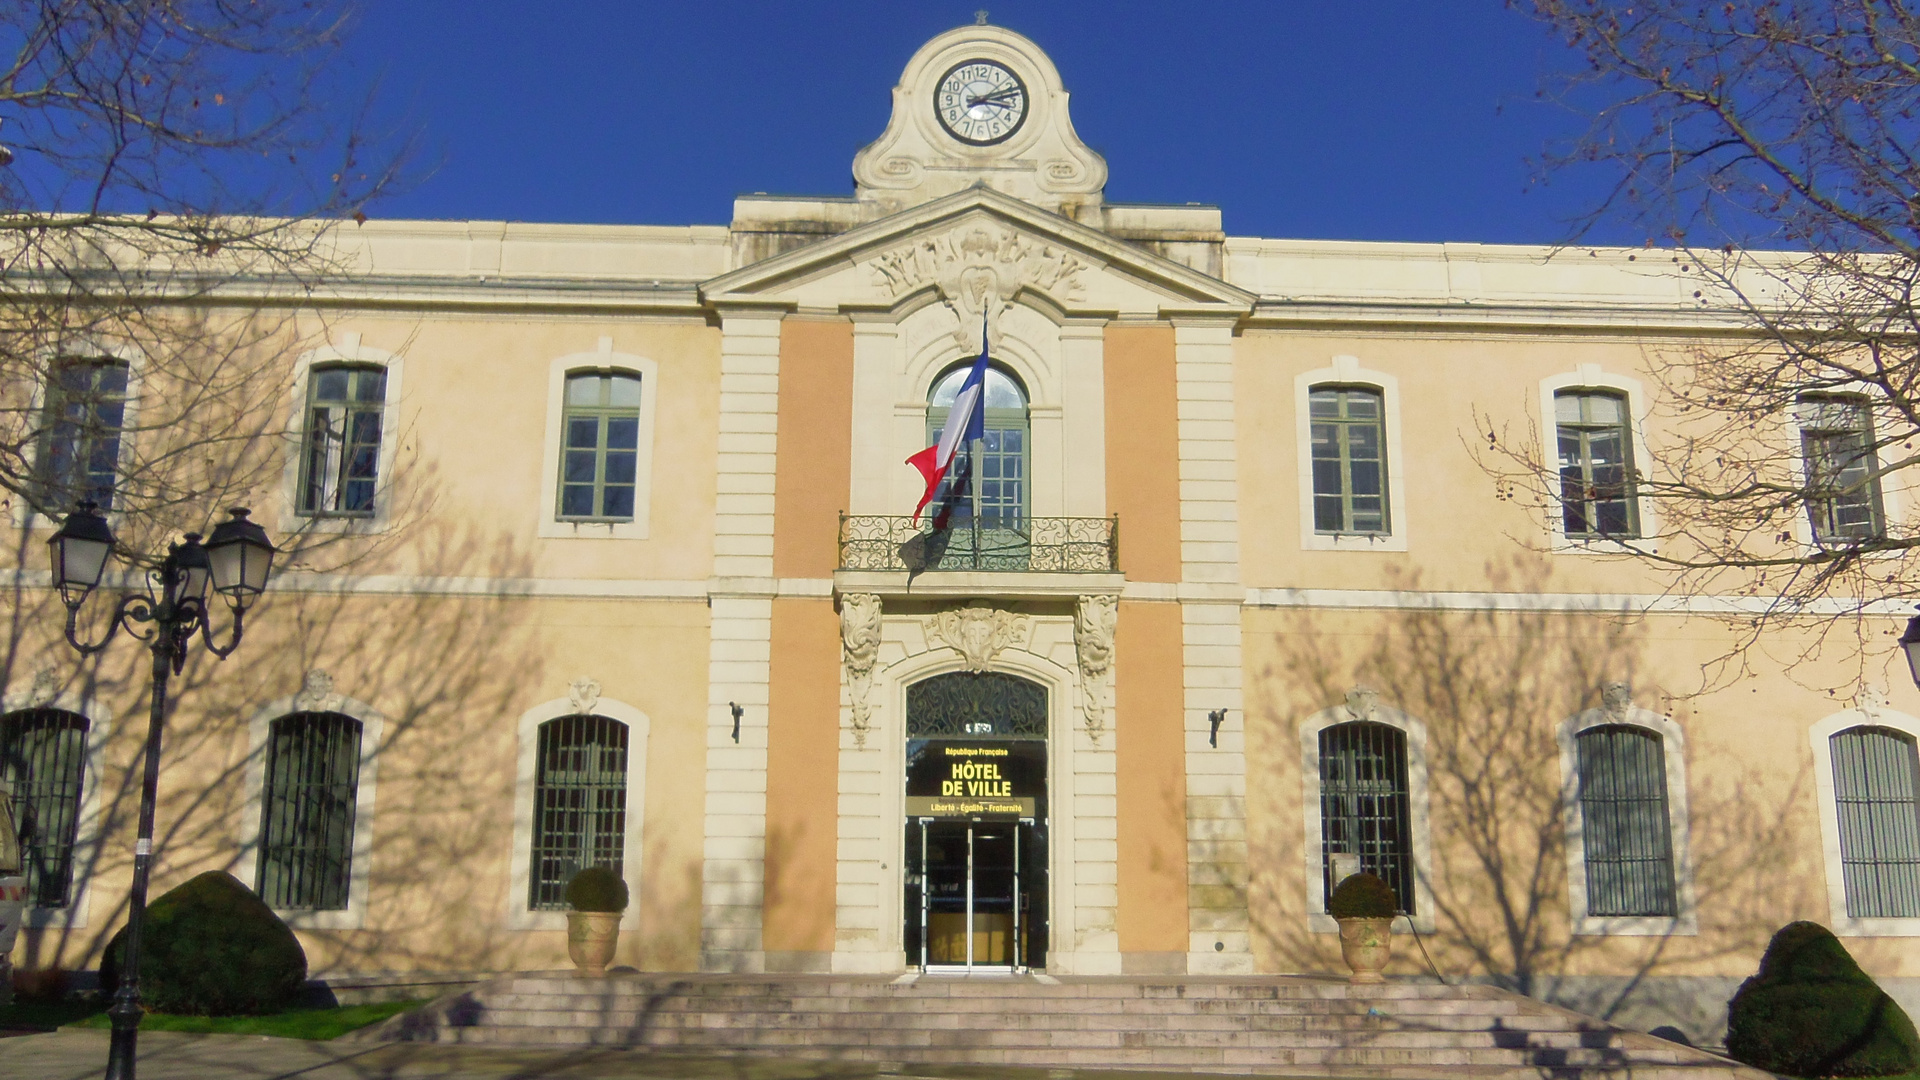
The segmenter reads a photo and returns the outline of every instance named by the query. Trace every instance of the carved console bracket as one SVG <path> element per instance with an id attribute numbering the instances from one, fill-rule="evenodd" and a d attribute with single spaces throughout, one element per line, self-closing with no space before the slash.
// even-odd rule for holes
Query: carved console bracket
<path id="1" fill-rule="evenodd" d="M 864 748 L 871 725 L 871 708 L 868 700 L 881 639 L 881 598 L 875 594 L 856 594 L 842 595 L 840 613 L 844 665 L 849 694 L 850 724 L 857 747 Z"/>
<path id="2" fill-rule="evenodd" d="M 1110 595 L 1080 596 L 1075 613 L 1074 635 L 1081 680 L 1084 725 L 1089 737 L 1097 743 L 1105 727 L 1107 689 L 1111 672 L 1117 619 L 1118 598 Z"/>

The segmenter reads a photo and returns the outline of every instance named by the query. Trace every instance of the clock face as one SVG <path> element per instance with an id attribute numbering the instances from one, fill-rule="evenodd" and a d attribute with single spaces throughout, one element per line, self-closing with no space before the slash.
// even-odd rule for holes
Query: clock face
<path id="1" fill-rule="evenodd" d="M 967 144 L 981 146 L 1000 143 L 1017 132 L 1026 118 L 1029 102 L 1025 86 L 1007 67 L 993 61 L 973 60 L 956 65 L 940 80 L 935 96 L 936 113 L 943 128 L 957 139 Z"/>

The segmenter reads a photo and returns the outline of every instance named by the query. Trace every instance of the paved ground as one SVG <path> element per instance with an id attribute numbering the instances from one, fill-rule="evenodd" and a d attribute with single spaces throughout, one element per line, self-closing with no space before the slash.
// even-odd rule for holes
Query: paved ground
<path id="1" fill-rule="evenodd" d="M 315 1042 L 261 1037 L 150 1032 L 140 1035 L 137 1072 L 140 1080 L 639 1080 L 885 1080 L 923 1077 L 944 1080 L 1119 1080 L 1171 1080 L 1193 1074 L 1007 1068 L 851 1065 L 772 1059 L 678 1057 L 613 1050 L 534 1051 L 429 1045 Z M 93 1080 L 102 1074 L 107 1054 L 107 1031 L 62 1031 L 0 1040 L 0 1080 Z"/>

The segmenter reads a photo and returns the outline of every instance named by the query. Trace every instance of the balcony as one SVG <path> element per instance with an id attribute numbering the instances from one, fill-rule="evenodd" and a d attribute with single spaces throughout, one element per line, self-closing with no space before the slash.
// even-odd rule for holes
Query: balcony
<path id="1" fill-rule="evenodd" d="M 840 520 L 839 567 L 842 572 L 906 572 L 910 578 L 927 573 L 948 572 L 1006 574 L 1118 574 L 1117 518 L 982 518 L 952 522 L 947 529 L 935 529 L 930 516 L 923 516 L 917 524 L 907 516 L 843 515 Z"/>

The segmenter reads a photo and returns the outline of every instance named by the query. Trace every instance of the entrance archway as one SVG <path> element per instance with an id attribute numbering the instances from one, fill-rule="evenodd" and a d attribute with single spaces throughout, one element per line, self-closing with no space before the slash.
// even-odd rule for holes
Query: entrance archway
<path id="1" fill-rule="evenodd" d="M 908 962 L 925 970 L 1024 969 L 1044 966 L 1048 943 L 1047 856 L 1048 701 L 1045 686 L 1010 674 L 954 672 L 922 680 L 907 687 L 905 781 L 903 941 Z"/>

